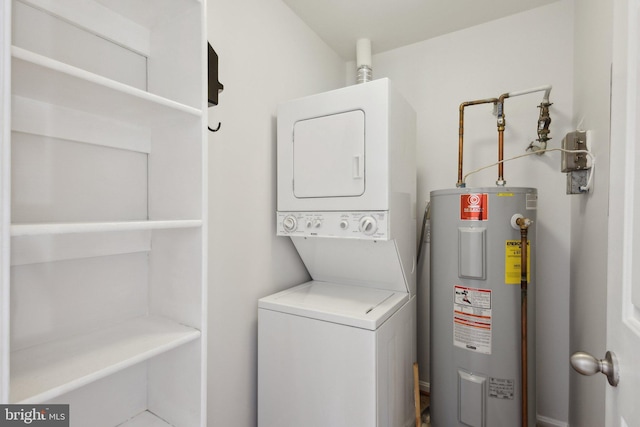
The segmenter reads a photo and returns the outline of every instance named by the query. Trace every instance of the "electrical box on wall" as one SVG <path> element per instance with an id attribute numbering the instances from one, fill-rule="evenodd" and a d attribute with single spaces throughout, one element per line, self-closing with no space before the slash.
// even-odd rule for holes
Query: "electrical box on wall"
<path id="1" fill-rule="evenodd" d="M 562 153 L 561 162 L 561 171 L 565 173 L 580 170 L 587 169 L 587 157 L 586 153 L 581 153 L 577 152 L 571 153 L 566 151 Z M 587 131 L 575 131 L 567 134 L 562 142 L 562 149 L 573 151 L 580 150 L 587 150 Z"/>
<path id="2" fill-rule="evenodd" d="M 569 133 L 563 138 L 562 143 L 563 152 L 561 158 L 561 172 L 567 173 L 567 181 L 566 194 L 581 194 L 588 191 L 587 187 L 589 174 L 590 165 L 588 159 L 588 150 L 587 141 L 588 133 L 585 131 L 574 131 Z"/>

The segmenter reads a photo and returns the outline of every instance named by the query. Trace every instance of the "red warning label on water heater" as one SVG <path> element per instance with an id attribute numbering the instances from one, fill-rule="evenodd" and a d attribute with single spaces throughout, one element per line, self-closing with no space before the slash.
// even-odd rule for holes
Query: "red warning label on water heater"
<path id="1" fill-rule="evenodd" d="M 464 194 L 460 195 L 460 220 L 473 220 L 484 221 L 488 220 L 488 194 L 484 193 L 473 193 L 469 194 Z"/>

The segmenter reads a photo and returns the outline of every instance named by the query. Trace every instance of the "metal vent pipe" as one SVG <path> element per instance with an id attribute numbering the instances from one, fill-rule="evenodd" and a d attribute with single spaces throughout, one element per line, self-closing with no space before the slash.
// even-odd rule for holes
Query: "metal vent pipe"
<path id="1" fill-rule="evenodd" d="M 371 40 L 365 38 L 357 39 L 356 52 L 357 74 L 357 83 L 359 84 L 368 82 L 372 80 Z"/>

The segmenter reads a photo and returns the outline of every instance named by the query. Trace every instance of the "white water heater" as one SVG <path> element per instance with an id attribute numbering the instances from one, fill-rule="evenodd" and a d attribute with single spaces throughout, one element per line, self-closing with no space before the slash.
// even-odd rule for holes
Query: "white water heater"
<path id="1" fill-rule="evenodd" d="M 526 417 L 529 426 L 535 426 L 536 413 L 535 372 L 535 219 L 537 204 L 537 190 L 530 188 L 493 187 L 489 188 L 461 188 L 431 192 L 431 299 L 430 304 L 431 358 L 431 421 L 433 427 L 512 427 L 522 425 L 522 395 L 527 406 Z M 528 315 L 525 330 L 527 339 L 525 392 L 522 391 L 521 322 L 521 250 L 522 234 L 513 224 L 516 217 L 524 217 L 533 221 L 527 232 L 528 245 L 527 296 L 524 300 Z"/>

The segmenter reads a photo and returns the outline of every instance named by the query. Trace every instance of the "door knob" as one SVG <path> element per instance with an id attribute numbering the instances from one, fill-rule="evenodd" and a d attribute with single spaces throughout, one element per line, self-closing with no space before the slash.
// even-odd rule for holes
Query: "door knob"
<path id="1" fill-rule="evenodd" d="M 619 375 L 617 358 L 613 352 L 607 351 L 604 359 L 599 360 L 590 354 L 585 352 L 575 352 L 570 358 L 570 363 L 574 370 L 583 375 L 590 376 L 600 372 L 606 376 L 610 385 L 617 386 L 619 381 Z"/>

